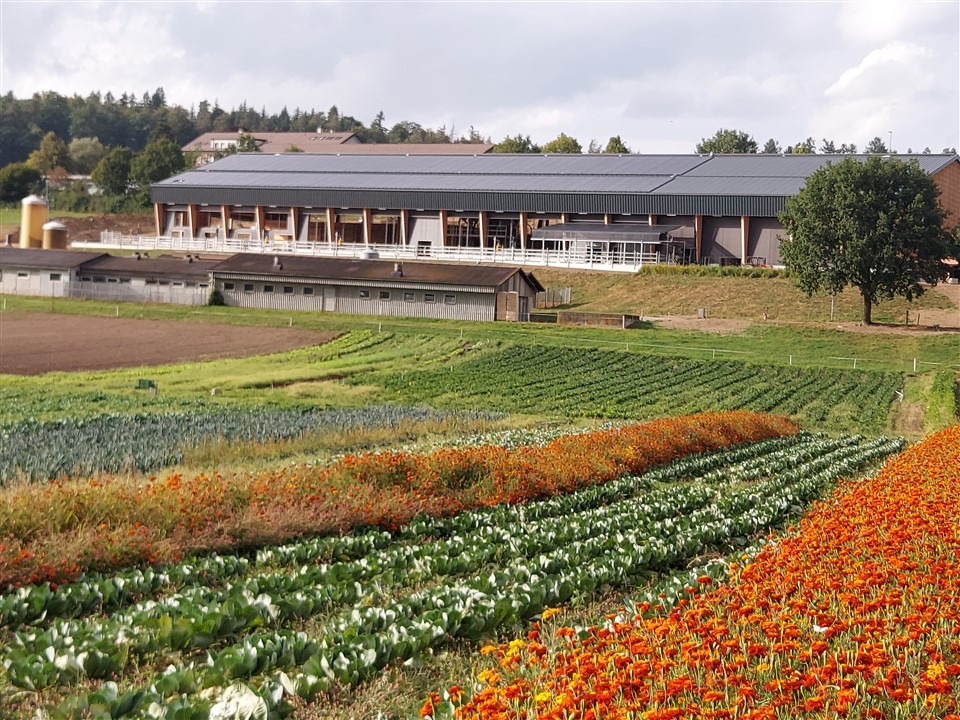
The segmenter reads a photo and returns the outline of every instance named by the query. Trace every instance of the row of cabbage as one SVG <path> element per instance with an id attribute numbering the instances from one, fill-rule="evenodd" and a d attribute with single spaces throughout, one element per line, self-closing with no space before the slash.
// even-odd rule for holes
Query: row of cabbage
<path id="1" fill-rule="evenodd" d="M 38 480 L 67 475 L 88 475 L 101 472 L 150 471 L 182 462 L 184 450 L 212 441 L 243 441 L 266 442 L 295 438 L 316 432 L 395 427 L 408 424 L 457 418 L 466 420 L 497 417 L 494 413 L 466 411 L 448 412 L 422 407 L 379 405 L 353 409 L 318 410 L 309 408 L 190 411 L 159 414 L 110 414 L 87 418 L 50 421 L 23 420 L 0 427 L 0 483 L 15 477 Z"/>
<path id="2" fill-rule="evenodd" d="M 208 558 L 192 566 L 87 578 L 52 593 L 48 588 L 22 588 L 3 600 L 2 615 L 9 637 L 1 655 L 8 684 L 33 690 L 122 674 L 131 667 L 158 669 L 153 680 L 138 686 L 106 684 L 99 693 L 81 694 L 48 711 L 51 717 L 80 717 L 94 706 L 114 717 L 222 716 L 238 703 L 262 711 L 279 706 L 289 695 L 310 698 L 338 684 L 355 684 L 392 662 L 404 661 L 452 638 L 484 639 L 498 627 L 527 620 L 546 608 L 601 589 L 637 587 L 660 581 L 645 599 L 654 602 L 667 586 L 682 590 L 691 572 L 722 577 L 726 565 L 696 561 L 707 554 L 737 549 L 800 510 L 840 476 L 854 473 L 900 447 L 898 440 L 853 438 L 837 439 L 804 435 L 686 459 L 638 478 L 630 477 L 541 503 L 488 509 L 445 519 L 419 521 L 395 534 L 377 533 L 351 538 L 326 538 L 260 552 L 255 559 Z M 308 619 L 316 631 L 308 635 L 300 631 Z"/>
<path id="3" fill-rule="evenodd" d="M 459 406 L 496 406 L 515 411 L 558 413 L 562 415 L 642 418 L 735 408 L 791 415 L 824 427 L 852 427 L 844 408 L 857 408 L 857 431 L 881 432 L 888 410 L 903 382 L 903 374 L 829 369 L 809 369 L 785 366 L 758 366 L 730 360 L 694 360 L 612 350 L 526 346 L 480 356 L 443 371 L 424 371 L 382 380 L 386 386 L 403 391 L 405 396 L 428 399 L 445 396 Z"/>

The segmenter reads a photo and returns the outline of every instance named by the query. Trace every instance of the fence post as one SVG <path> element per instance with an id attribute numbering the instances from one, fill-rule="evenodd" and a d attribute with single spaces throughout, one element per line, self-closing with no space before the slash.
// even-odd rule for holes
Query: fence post
<path id="1" fill-rule="evenodd" d="M 789 365 L 792 366 L 792 354 L 790 354 L 789 357 Z"/>
<path id="2" fill-rule="evenodd" d="M 917 360 L 916 356 L 913 360 L 913 372 L 915 373 L 917 370 Z"/>

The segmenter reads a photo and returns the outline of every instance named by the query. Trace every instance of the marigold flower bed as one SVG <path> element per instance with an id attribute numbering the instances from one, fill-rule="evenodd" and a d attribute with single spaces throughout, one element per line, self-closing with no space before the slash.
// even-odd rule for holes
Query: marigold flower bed
<path id="1" fill-rule="evenodd" d="M 733 571 L 730 584 L 689 594 L 668 616 L 649 616 L 649 607 L 638 607 L 639 614 L 630 623 L 613 618 L 604 626 L 581 633 L 564 626 L 551 633 L 537 625 L 527 638 L 484 650 L 499 663 L 479 673 L 479 690 L 456 709 L 462 720 L 527 717 L 549 720 L 630 718 L 646 720 L 809 717 L 814 718 L 960 718 L 960 461 L 960 425 L 933 435 L 889 461 L 875 478 L 842 486 L 832 497 L 815 505 L 794 530 L 770 543 L 753 561 Z M 431 715 L 442 697 L 431 695 L 422 714 Z M 464 696 L 459 686 L 446 694 L 452 698 Z"/>
<path id="2" fill-rule="evenodd" d="M 446 516 L 470 508 L 544 498 L 647 469 L 690 454 L 797 432 L 797 426 L 785 418 L 746 412 L 723 412 L 659 420 L 626 427 L 561 437 L 547 444 L 509 450 L 494 445 L 441 450 L 426 454 L 391 452 L 350 455 L 324 468 L 301 468 L 226 477 L 216 473 L 184 477 L 176 474 L 142 483 L 111 480 L 69 481 L 4 489 L 0 496 L 0 588 L 73 579 L 84 571 L 147 563 L 175 562 L 186 555 L 209 550 L 223 551 L 281 543 L 305 536 L 341 532 L 372 526 L 395 529 L 418 515 Z"/>

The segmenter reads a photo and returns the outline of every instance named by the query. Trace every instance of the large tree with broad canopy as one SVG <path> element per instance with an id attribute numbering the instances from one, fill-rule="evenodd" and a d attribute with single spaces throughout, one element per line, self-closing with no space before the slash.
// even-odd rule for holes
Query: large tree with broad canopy
<path id="1" fill-rule="evenodd" d="M 872 325 L 872 307 L 880 300 L 901 296 L 911 300 L 925 292 L 922 283 L 936 284 L 945 278 L 944 259 L 958 252 L 954 237 L 945 227 L 946 212 L 938 203 L 939 190 L 931 177 L 916 162 L 873 156 L 862 160 L 847 158 L 837 163 L 827 163 L 809 177 L 800 192 L 789 199 L 780 217 L 788 235 L 781 244 L 781 256 L 800 288 L 810 295 L 817 291 L 839 292 L 849 285 L 858 288 L 863 299 L 863 323 Z"/>

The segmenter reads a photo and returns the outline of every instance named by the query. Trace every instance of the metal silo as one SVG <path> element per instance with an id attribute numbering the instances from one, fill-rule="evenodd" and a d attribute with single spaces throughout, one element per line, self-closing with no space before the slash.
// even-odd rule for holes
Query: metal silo
<path id="1" fill-rule="evenodd" d="M 65 225 L 57 221 L 52 221 L 45 223 L 42 227 L 42 249 L 67 249 L 67 229 Z"/>
<path id="2" fill-rule="evenodd" d="M 47 201 L 35 195 L 30 195 L 22 200 L 22 218 L 20 238 L 20 248 L 41 248 L 43 244 L 43 227 L 47 220 Z"/>

